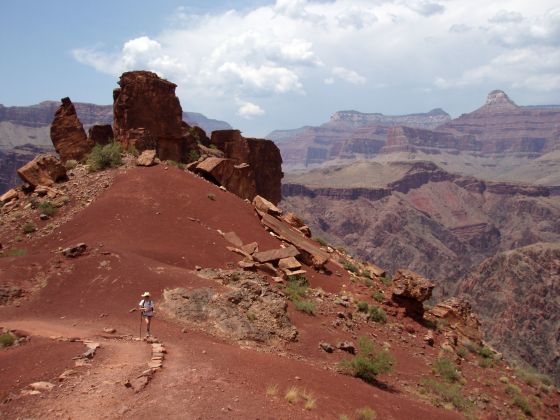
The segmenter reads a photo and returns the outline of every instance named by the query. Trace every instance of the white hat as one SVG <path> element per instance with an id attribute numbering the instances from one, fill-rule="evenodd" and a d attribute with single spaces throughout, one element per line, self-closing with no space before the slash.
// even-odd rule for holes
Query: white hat
<path id="1" fill-rule="evenodd" d="M 145 292 L 140 296 L 143 297 L 149 297 L 150 295 L 151 294 L 147 291 Z"/>

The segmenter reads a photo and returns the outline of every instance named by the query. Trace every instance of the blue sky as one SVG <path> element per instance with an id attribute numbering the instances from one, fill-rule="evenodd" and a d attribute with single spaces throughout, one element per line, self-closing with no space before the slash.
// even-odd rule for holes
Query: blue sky
<path id="1" fill-rule="evenodd" d="M 0 103 L 7 105 L 27 105 L 68 95 L 75 101 L 109 104 L 119 75 L 125 70 L 142 69 L 153 70 L 175 83 L 184 110 L 201 112 L 210 117 L 226 120 L 248 135 L 264 135 L 275 128 L 291 128 L 325 122 L 334 111 L 345 109 L 392 114 L 423 112 L 439 106 L 454 115 L 477 109 L 491 89 L 504 89 L 517 104 L 560 103 L 560 8 L 554 0 L 493 0 L 366 0 L 187 1 L 97 0 L 93 2 L 28 0 L 3 2 L 0 18 L 0 45 L 2 53 Z"/>

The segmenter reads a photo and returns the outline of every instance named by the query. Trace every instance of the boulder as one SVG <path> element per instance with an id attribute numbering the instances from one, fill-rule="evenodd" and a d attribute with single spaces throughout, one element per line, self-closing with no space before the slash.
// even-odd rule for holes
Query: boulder
<path id="1" fill-rule="evenodd" d="M 276 218 L 268 214 L 262 214 L 261 223 L 275 233 L 281 238 L 295 246 L 301 254 L 301 257 L 305 264 L 315 267 L 317 269 L 322 269 L 329 260 L 329 254 L 320 249 L 317 245 L 306 238 L 300 232 L 295 230 L 283 221 Z"/>
<path id="2" fill-rule="evenodd" d="M 277 207 L 269 201 L 257 194 L 253 199 L 252 203 L 255 208 L 259 211 L 263 213 L 267 213 L 273 215 L 280 215 L 283 211 Z"/>
<path id="3" fill-rule="evenodd" d="M 182 110 L 179 100 L 175 94 L 175 84 L 161 78 L 154 73 L 147 71 L 131 71 L 122 74 L 118 83 L 120 87 L 113 91 L 114 134 L 116 140 L 120 142 L 125 149 L 132 147 L 141 152 L 147 149 L 155 149 L 160 160 L 171 160 L 179 162 L 186 162 L 191 141 L 184 136 L 184 124 L 182 120 Z"/>
<path id="4" fill-rule="evenodd" d="M 155 164 L 156 152 L 156 151 L 152 149 L 153 150 L 144 150 L 138 157 L 136 161 L 136 165 L 139 166 L 151 166 Z"/>
<path id="5" fill-rule="evenodd" d="M 276 204 L 281 200 L 281 180 L 283 176 L 281 167 L 282 161 L 279 149 L 272 141 L 268 140 L 242 137 L 239 130 L 216 130 L 212 132 L 211 143 L 224 153 L 225 158 L 231 159 L 237 164 L 242 164 L 244 163 L 248 165 L 248 171 L 247 175 L 254 185 L 254 191 L 251 197 L 241 197 L 252 200 L 257 194 Z M 227 189 L 235 193 L 235 189 Z"/>
<path id="6" fill-rule="evenodd" d="M 466 299 L 454 297 L 436 305 L 426 313 L 426 318 L 433 320 L 444 320 L 445 324 L 457 333 L 457 341 L 462 342 L 469 341 L 481 346 L 483 343 L 483 334 L 481 330 L 481 323 L 477 316 L 472 311 L 471 305 Z"/>
<path id="7" fill-rule="evenodd" d="M 63 255 L 68 258 L 75 258 L 83 254 L 87 249 L 87 245 L 84 243 L 80 243 L 76 245 L 71 247 L 65 248 L 62 252 Z"/>
<path id="8" fill-rule="evenodd" d="M 55 385 L 49 382 L 43 381 L 39 381 L 41 382 L 35 382 L 30 384 L 29 386 L 32 390 L 42 392 L 49 391 L 54 388 Z"/>
<path id="9" fill-rule="evenodd" d="M 283 270 L 297 270 L 301 269 L 301 265 L 297 259 L 293 257 L 288 257 L 280 260 L 279 259 L 278 267 Z"/>
<path id="10" fill-rule="evenodd" d="M 343 351 L 347 352 L 351 354 L 355 354 L 356 353 L 356 349 L 354 344 L 352 342 L 348 342 L 344 341 L 346 342 L 339 342 L 336 347 L 342 351 Z"/>
<path id="11" fill-rule="evenodd" d="M 224 158 L 213 157 L 209 157 L 198 163 L 194 167 L 194 171 L 206 179 L 217 185 L 225 187 L 229 191 L 244 199 L 251 199 L 255 196 L 256 187 L 255 180 L 250 177 L 250 168 L 245 164 L 241 164 L 237 165 L 233 160 Z"/>
<path id="12" fill-rule="evenodd" d="M 298 250 L 294 246 L 290 246 L 286 248 L 281 248 L 264 251 L 253 254 L 253 258 L 259 263 L 263 263 L 276 261 L 290 257 L 294 257 L 300 254 Z"/>
<path id="13" fill-rule="evenodd" d="M 59 159 L 52 155 L 48 154 L 44 154 L 38 156 L 17 170 L 18 174 L 23 181 L 34 187 L 41 185 L 49 186 L 60 180 L 66 179 L 66 169 Z"/>
<path id="14" fill-rule="evenodd" d="M 88 129 L 88 137 L 90 141 L 95 144 L 104 145 L 108 144 L 114 139 L 114 135 L 112 127 L 110 124 L 105 124 L 101 125 L 94 125 Z"/>
<path id="15" fill-rule="evenodd" d="M 0 196 L 0 202 L 2 203 L 6 203 L 10 201 L 18 198 L 18 194 L 16 190 L 14 189 L 10 189 L 10 190 Z"/>
<path id="16" fill-rule="evenodd" d="M 81 162 L 93 147 L 93 142 L 88 139 L 82 124 L 77 115 L 74 105 L 67 96 L 61 100 L 62 103 L 56 112 L 50 130 L 50 136 L 56 151 L 60 156 L 62 162 L 72 159 Z"/>
<path id="17" fill-rule="evenodd" d="M 406 269 L 402 269 L 397 271 L 393 279 L 393 283 L 392 300 L 400 306 L 404 307 L 408 316 L 415 318 L 422 318 L 424 313 L 423 302 L 427 300 L 431 297 L 432 291 L 435 286 L 434 283 L 426 279 L 418 274 Z"/>
<path id="18" fill-rule="evenodd" d="M 326 342 L 320 342 L 319 345 L 320 348 L 324 351 L 328 353 L 333 353 L 334 351 L 334 347 L 330 344 Z"/>

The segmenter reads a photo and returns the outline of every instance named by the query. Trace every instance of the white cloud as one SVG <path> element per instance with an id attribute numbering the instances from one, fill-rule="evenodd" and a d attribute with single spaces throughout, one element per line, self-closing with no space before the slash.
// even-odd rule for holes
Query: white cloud
<path id="1" fill-rule="evenodd" d="M 357 85 L 361 85 L 366 83 L 366 78 L 354 71 L 343 67 L 336 67 L 332 69 L 332 74 L 340 79 L 352 84 Z"/>
<path id="2" fill-rule="evenodd" d="M 73 51 L 75 59 L 102 72 L 117 76 L 123 71 L 142 68 L 154 71 L 177 83 L 180 97 L 192 110 L 219 109 L 224 119 L 241 116 L 236 98 L 243 98 L 249 103 L 259 103 L 267 109 L 266 116 L 252 122 L 272 118 L 278 108 L 300 119 L 309 112 L 332 112 L 333 105 L 323 100 L 325 84 L 333 97 L 347 99 L 348 106 L 366 111 L 401 112 L 402 106 L 413 107 L 402 111 L 420 111 L 424 109 L 425 97 L 414 103 L 409 92 L 423 92 L 433 87 L 432 96 L 455 89 L 481 89 L 480 97 L 496 87 L 536 92 L 541 99 L 545 89 L 557 89 L 558 69 L 554 69 L 560 47 L 560 10 L 556 0 L 444 0 L 277 0 L 274 4 L 257 7 L 251 10 L 232 10 L 192 15 L 187 8 L 180 8 L 167 22 L 169 27 L 161 32 L 131 39 L 110 49 L 81 47 Z M 556 90 L 548 94 L 552 102 L 560 93 Z M 371 89 L 385 89 L 381 92 L 371 98 Z M 445 102 L 432 104 L 445 107 Z M 390 103 L 395 109 L 386 110 Z"/>
<path id="3" fill-rule="evenodd" d="M 266 111 L 258 105 L 250 102 L 238 101 L 239 107 L 236 113 L 243 118 L 248 119 L 264 115 Z"/>

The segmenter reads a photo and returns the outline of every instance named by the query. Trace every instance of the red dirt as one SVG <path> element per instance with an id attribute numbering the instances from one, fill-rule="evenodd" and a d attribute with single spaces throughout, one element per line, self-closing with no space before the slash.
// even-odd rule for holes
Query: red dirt
<path id="1" fill-rule="evenodd" d="M 47 237 L 27 240 L 19 245 L 28 249 L 27 257 L 0 258 L 0 273 L 16 285 L 44 284 L 36 294 L 23 298 L 16 306 L 0 307 L 0 317 L 4 327 L 28 329 L 33 334 L 76 336 L 102 341 L 100 353 L 78 378 L 71 378 L 60 387 L 40 397 L 24 397 L 0 407 L 0 413 L 16 416 L 37 416 L 47 412 L 74 418 L 120 417 L 152 418 L 155 411 L 158 417 L 181 418 L 335 418 L 340 414 L 352 415 L 356 409 L 367 406 L 374 408 L 380 418 L 459 418 L 458 413 L 437 408 L 416 397 L 416 384 L 431 371 L 427 363 L 436 356 L 437 350 L 424 345 L 421 338 L 426 328 L 419 326 L 415 336 L 394 328 L 400 321 L 392 318 L 392 327 L 375 324 L 358 324 L 354 331 L 346 331 L 332 326 L 337 310 L 352 312 L 353 308 L 332 310 L 328 302 L 320 303 L 316 317 L 289 309 L 289 316 L 299 332 L 299 341 L 279 349 L 238 345 L 198 332 L 181 333 L 183 325 L 164 318 L 157 310 L 164 288 L 214 286 L 194 273 L 194 266 L 232 268 L 242 257 L 227 250 L 229 245 L 217 231 L 234 231 L 245 243 L 257 241 L 261 250 L 277 248 L 280 242 L 265 231 L 250 204 L 189 173 L 161 166 L 135 169 L 117 175 L 114 184 L 71 220 Z M 336 372 L 336 362 L 348 354 L 339 351 L 329 355 L 319 350 L 318 342 L 353 340 L 362 335 L 371 336 L 380 346 L 386 341 L 397 360 L 396 372 L 379 378 L 388 388 L 382 389 Z M 117 328 L 117 334 L 138 335 L 138 312 L 128 312 L 137 305 L 141 292 L 150 290 L 157 304 L 153 331 L 169 350 L 164 365 L 144 390 L 137 394 L 123 386 L 126 380 L 142 370 L 149 358 L 145 344 L 125 339 L 111 339 L 101 331 L 105 327 Z M 347 272 L 333 264 L 330 270 L 342 276 L 318 274 L 307 268 L 311 286 L 337 293 L 344 283 L 349 291 L 364 294 L 370 302 L 368 289 L 352 282 Z M 289 404 L 283 396 L 290 385 L 311 392 L 316 399 L 316 408 L 303 410 L 303 403 Z M 75 259 L 66 259 L 53 251 L 80 242 L 88 244 L 89 252 Z M 69 354 L 61 353 L 43 378 L 57 376 L 71 363 Z M 267 396 L 269 385 L 278 385 L 277 396 Z M 0 351 L 0 357 L 7 357 L 11 351 Z M 215 201 L 208 198 L 209 192 L 216 195 Z M 43 375 L 40 368 L 33 375 Z M 12 384 L 6 390 L 16 391 Z"/>

